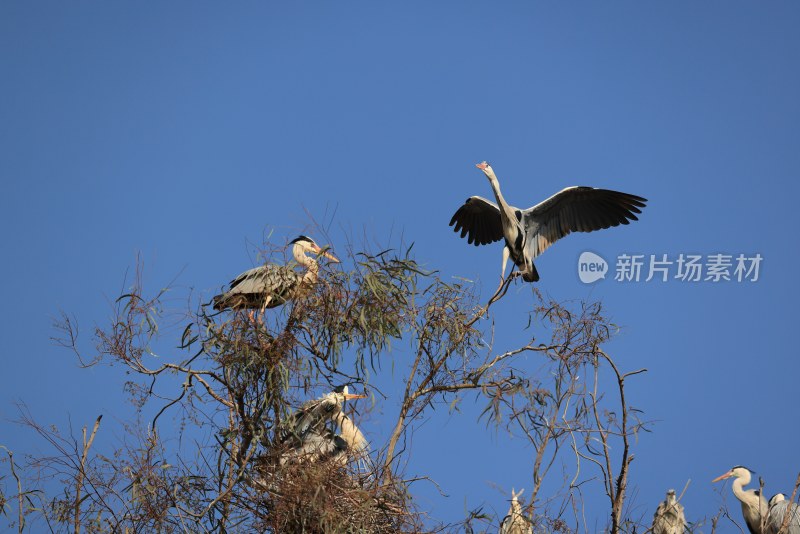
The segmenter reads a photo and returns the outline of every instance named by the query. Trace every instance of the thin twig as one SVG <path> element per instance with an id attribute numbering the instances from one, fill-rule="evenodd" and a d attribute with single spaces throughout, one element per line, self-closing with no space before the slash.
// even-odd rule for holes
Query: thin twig
<path id="1" fill-rule="evenodd" d="M 94 440 L 103 415 L 99 415 L 95 422 L 88 441 L 86 435 L 86 427 L 83 428 L 83 449 L 78 472 L 76 478 L 76 490 L 74 510 L 74 530 L 75 534 L 80 534 L 80 516 L 81 492 L 85 475 L 85 468 L 89 450 Z"/>
<path id="2" fill-rule="evenodd" d="M 17 496 L 18 504 L 18 531 L 20 534 L 23 532 L 25 524 L 23 509 L 23 495 L 21 481 L 16 471 L 13 456 L 13 452 L 7 449 L 6 450 L 9 458 L 10 468 L 12 475 L 16 481 L 18 492 Z"/>

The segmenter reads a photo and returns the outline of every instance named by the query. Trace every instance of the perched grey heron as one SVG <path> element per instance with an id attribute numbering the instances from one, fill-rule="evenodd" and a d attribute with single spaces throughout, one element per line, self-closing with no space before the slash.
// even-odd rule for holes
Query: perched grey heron
<path id="1" fill-rule="evenodd" d="M 280 440 L 291 448 L 281 459 L 282 465 L 288 461 L 313 462 L 329 458 L 344 465 L 349 457 L 360 457 L 368 448 L 368 442 L 355 424 L 343 411 L 345 401 L 355 399 L 366 398 L 366 395 L 350 394 L 347 386 L 341 386 L 318 399 L 306 402 L 291 418 L 287 429 Z M 339 429 L 338 435 L 329 427 L 330 422 Z"/>
<path id="2" fill-rule="evenodd" d="M 784 494 L 778 493 L 771 498 L 768 504 L 769 508 L 767 524 L 767 534 L 800 534 L 800 509 L 797 504 L 786 500 Z M 787 524 L 787 528 L 781 531 L 781 527 L 785 518 L 786 514 L 791 514 Z"/>
<path id="3" fill-rule="evenodd" d="M 674 489 L 669 489 L 666 495 L 666 499 L 660 503 L 654 515 L 652 526 L 652 534 L 684 534 L 686 523 L 684 512 L 684 507 L 677 501 L 676 494 Z"/>
<path id="4" fill-rule="evenodd" d="M 530 522 L 523 514 L 521 505 L 518 500 L 524 491 L 523 489 L 516 493 L 512 487 L 512 497 L 510 506 L 508 512 L 501 523 L 499 534 L 533 534 L 532 526 Z"/>
<path id="5" fill-rule="evenodd" d="M 525 281 L 534 282 L 540 279 L 533 261 L 555 242 L 572 232 L 589 232 L 629 223 L 645 206 L 647 199 L 634 195 L 615 191 L 582 186 L 568 187 L 533 207 L 523 210 L 510 206 L 502 196 L 498 180 L 491 166 L 485 161 L 476 165 L 488 178 L 498 204 L 478 196 L 472 196 L 455 212 L 449 224 L 472 244 L 478 246 L 505 239 L 501 277 L 505 276 L 507 261 L 510 256 Z"/>
<path id="6" fill-rule="evenodd" d="M 742 512 L 746 524 L 751 534 L 765 534 L 761 527 L 762 523 L 762 518 L 766 519 L 768 508 L 767 502 L 761 494 L 759 490 L 752 489 L 744 490 L 743 487 L 751 482 L 751 471 L 743 466 L 735 466 L 727 472 L 714 479 L 712 482 L 715 482 L 732 477 L 736 477 L 732 484 L 732 490 L 736 498 L 741 502 Z"/>
<path id="7" fill-rule="evenodd" d="M 338 264 L 338 259 L 318 246 L 311 238 L 302 235 L 291 241 L 293 255 L 298 264 L 306 268 L 306 272 L 302 274 L 294 270 L 291 266 L 270 264 L 259 266 L 244 272 L 231 281 L 228 292 L 213 297 L 213 306 L 214 310 L 235 309 L 249 309 L 262 310 L 278 306 L 293 298 L 316 282 L 320 266 L 316 258 L 308 257 L 307 252 L 324 257 Z"/>

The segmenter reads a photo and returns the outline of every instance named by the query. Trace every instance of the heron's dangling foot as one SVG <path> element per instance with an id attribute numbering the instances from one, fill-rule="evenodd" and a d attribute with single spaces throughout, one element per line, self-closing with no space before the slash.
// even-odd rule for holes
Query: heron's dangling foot
<path id="1" fill-rule="evenodd" d="M 520 271 L 516 270 L 512 270 L 512 271 L 509 275 L 506 280 L 507 280 L 509 284 L 515 280 L 516 278 L 520 277 L 522 273 Z"/>
<path id="2" fill-rule="evenodd" d="M 507 265 L 507 262 L 509 258 L 510 254 L 509 248 L 506 246 L 504 246 L 503 251 L 502 261 L 501 278 L 501 286 L 505 280 L 505 273 Z M 512 275 L 513 273 L 513 265 L 512 267 Z"/>
<path id="3" fill-rule="evenodd" d="M 260 316 L 259 321 L 262 326 L 266 325 L 265 324 L 265 311 L 267 307 L 271 300 L 271 298 L 267 297 L 264 302 L 263 304 L 260 308 Z"/>

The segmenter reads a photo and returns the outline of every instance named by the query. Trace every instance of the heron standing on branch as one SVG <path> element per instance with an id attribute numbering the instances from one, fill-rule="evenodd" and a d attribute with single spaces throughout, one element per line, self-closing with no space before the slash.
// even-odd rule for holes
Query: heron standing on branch
<path id="1" fill-rule="evenodd" d="M 368 449 L 368 442 L 355 424 L 343 411 L 344 403 L 348 400 L 366 398 L 366 395 L 350 394 L 347 385 L 336 388 L 331 392 L 318 399 L 307 402 L 291 417 L 287 430 L 282 437 L 281 441 L 292 448 L 281 459 L 281 464 L 291 461 L 306 462 L 314 462 L 328 458 L 332 458 L 336 462 L 344 465 L 349 457 L 358 457 Z M 330 422 L 339 429 L 338 435 L 329 426 Z"/>
<path id="2" fill-rule="evenodd" d="M 242 309 L 261 310 L 278 306 L 294 298 L 315 284 L 318 278 L 319 264 L 316 258 L 306 255 L 310 253 L 324 257 L 335 263 L 339 263 L 338 259 L 318 246 L 311 238 L 302 235 L 291 241 L 293 255 L 298 264 L 306 268 L 306 272 L 301 274 L 288 265 L 267 264 L 245 271 L 230 282 L 229 291 L 213 297 L 213 309 L 218 310 L 231 309 L 238 310 Z"/>
<path id="3" fill-rule="evenodd" d="M 736 477 L 732 484 L 732 490 L 735 496 L 741 503 L 743 517 L 751 534 L 766 534 L 762 529 L 762 518 L 766 518 L 768 510 L 768 506 L 766 501 L 759 490 L 752 489 L 744 490 L 743 487 L 751 482 L 751 471 L 743 466 L 735 466 L 727 472 L 714 479 L 712 483 L 732 477 Z"/>
<path id="4" fill-rule="evenodd" d="M 686 523 L 684 512 L 684 508 L 677 500 L 675 490 L 671 489 L 667 492 L 665 501 L 660 503 L 654 515 L 652 526 L 652 534 L 684 534 Z"/>
<path id="5" fill-rule="evenodd" d="M 472 244 L 478 246 L 505 239 L 501 277 L 504 278 L 508 257 L 513 260 L 524 280 L 530 282 L 539 281 L 539 275 L 532 261 L 559 239 L 573 232 L 589 232 L 629 223 L 636 220 L 647 199 L 634 195 L 615 191 L 582 186 L 569 187 L 530 208 L 522 210 L 509 205 L 502 196 L 498 180 L 491 166 L 485 161 L 476 165 L 487 177 L 494 193 L 497 204 L 478 196 L 472 196 L 455 212 L 449 224 Z"/>

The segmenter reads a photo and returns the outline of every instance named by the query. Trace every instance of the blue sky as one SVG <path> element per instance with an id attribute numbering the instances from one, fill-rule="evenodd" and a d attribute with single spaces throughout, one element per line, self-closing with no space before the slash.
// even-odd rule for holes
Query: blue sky
<path id="1" fill-rule="evenodd" d="M 255 251 L 270 231 L 280 243 L 308 229 L 309 213 L 331 229 L 334 251 L 350 234 L 385 243 L 402 235 L 420 262 L 444 274 L 479 280 L 487 299 L 500 269 L 500 246 L 470 247 L 446 226 L 453 212 L 469 195 L 491 196 L 487 181 L 473 164 L 485 159 L 493 163 L 508 201 L 526 208 L 568 185 L 590 185 L 635 193 L 651 200 L 639 223 L 620 229 L 568 237 L 539 258 L 540 287 L 555 299 L 599 298 L 623 330 L 607 348 L 624 369 L 649 368 L 629 385 L 631 402 L 658 423 L 638 441 L 631 475 L 638 512 L 648 518 L 666 490 L 693 480 L 683 501 L 690 520 L 715 514 L 721 500 L 709 481 L 737 463 L 754 467 L 767 482 L 767 492 L 788 491 L 800 467 L 796 460 L 797 425 L 785 415 L 796 406 L 800 362 L 793 338 L 800 290 L 797 240 L 793 238 L 800 167 L 800 5 L 779 1 L 767 3 L 725 2 L 613 3 L 489 2 L 318 3 L 242 2 L 230 7 L 201 1 L 150 5 L 118 3 L 3 2 L 0 6 L 0 162 L 4 191 L 0 204 L 5 304 L 2 311 L 4 373 L 0 379 L 0 443 L 22 453 L 42 445 L 8 420 L 16 418 L 15 401 L 24 400 L 42 423 L 87 425 L 100 413 L 126 419 L 121 368 L 79 370 L 69 353 L 51 344 L 51 319 L 62 309 L 77 316 L 85 334 L 109 318 L 109 306 L 140 253 L 152 288 L 175 282 L 176 303 L 191 290 L 206 298 L 237 273 L 255 264 Z M 438 519 L 455 520 L 479 504 L 505 511 L 505 491 L 530 485 L 524 450 L 474 421 L 479 407 L 468 402 L 457 420 L 433 420 L 416 434 L 411 473 L 430 473 L 450 497 L 443 498 L 430 486 L 418 485 L 420 504 Z M 608 279 L 588 287 L 578 280 L 575 263 L 585 249 L 612 260 L 619 254 L 762 254 L 760 280 L 755 283 L 618 283 Z M 494 311 L 508 346 L 522 339 L 532 295 L 519 283 Z M 602 525 L 607 512 L 599 484 L 589 502 L 590 517 Z M 458 452 L 443 454 L 442 443 Z"/>

